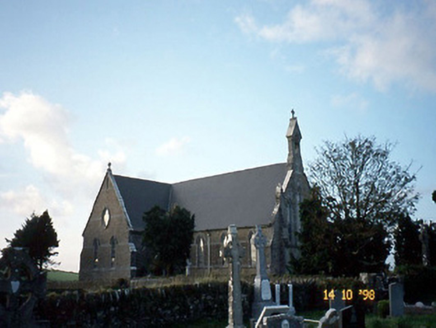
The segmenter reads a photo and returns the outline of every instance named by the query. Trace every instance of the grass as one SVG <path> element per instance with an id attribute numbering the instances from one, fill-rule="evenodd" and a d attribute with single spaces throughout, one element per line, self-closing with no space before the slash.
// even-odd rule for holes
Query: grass
<path id="1" fill-rule="evenodd" d="M 49 282 L 56 281 L 54 282 L 65 281 L 78 281 L 78 273 L 73 272 L 69 272 L 56 270 L 51 270 L 47 272 L 47 279 Z"/>
<path id="2" fill-rule="evenodd" d="M 369 328 L 436 328 L 436 313 L 431 315 L 408 315 L 398 318 L 389 318 L 383 319 L 373 316 L 369 316 L 366 320 L 366 327 Z"/>

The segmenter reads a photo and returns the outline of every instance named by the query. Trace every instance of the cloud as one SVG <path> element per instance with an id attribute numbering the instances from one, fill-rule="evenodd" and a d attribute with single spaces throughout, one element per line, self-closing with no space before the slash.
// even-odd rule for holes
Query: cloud
<path id="1" fill-rule="evenodd" d="M 163 144 L 156 149 L 156 154 L 162 156 L 167 156 L 176 153 L 181 153 L 184 149 L 186 146 L 191 140 L 189 137 L 185 136 L 186 137 L 178 138 L 172 138 L 168 141 Z"/>
<path id="2" fill-rule="evenodd" d="M 49 201 L 41 192 L 38 188 L 31 184 L 20 190 L 16 191 L 9 191 L 0 193 L 0 207 L 7 209 L 23 217 L 29 217 L 33 212 L 38 215 L 49 208 L 51 215 L 56 217 L 60 216 L 62 217 L 70 215 L 73 213 L 73 205 L 69 202 L 64 200 L 64 201 L 59 202 L 53 199 Z"/>
<path id="3" fill-rule="evenodd" d="M 60 105 L 50 103 L 42 97 L 29 92 L 23 92 L 18 95 L 6 92 L 0 100 L 0 108 L 6 109 L 0 116 L 0 138 L 3 142 L 16 143 L 22 142 L 29 156 L 28 160 L 32 166 L 38 170 L 55 189 L 65 195 L 77 194 L 78 189 L 84 189 L 100 180 L 108 160 L 122 164 L 126 160 L 123 152 L 119 150 L 115 155 L 105 150 L 100 150 L 97 154 L 100 158 L 94 159 L 79 152 L 73 148 L 69 140 L 69 130 L 71 123 L 70 113 Z"/>
<path id="4" fill-rule="evenodd" d="M 20 215 L 25 217 L 30 215 L 33 211 L 38 212 L 45 210 L 44 206 L 48 205 L 38 189 L 32 185 L 28 185 L 24 190 L 18 191 L 11 191 L 5 192 L 0 194 L 0 206 L 4 208 L 10 209 L 14 212 Z"/>
<path id="5" fill-rule="evenodd" d="M 334 107 L 340 108 L 344 108 L 360 112 L 360 113 L 364 113 L 366 111 L 368 104 L 367 100 L 363 98 L 363 97 L 356 93 L 350 93 L 352 94 L 344 95 L 336 95 L 332 97 L 331 102 Z"/>
<path id="6" fill-rule="evenodd" d="M 302 5 L 295 5 L 288 13 L 282 23 L 266 25 L 259 24 L 253 16 L 245 14 L 237 17 L 235 21 L 243 33 L 255 36 L 268 42 L 301 44 L 318 43 L 336 62 L 340 67 L 341 72 L 351 79 L 373 83 L 377 89 L 384 90 L 394 83 L 405 83 L 409 88 L 436 92 L 436 35 L 428 32 L 436 29 L 436 5 L 430 1 L 417 1 L 403 6 L 399 5 L 390 7 L 364 0 L 351 1 L 347 0 L 313 0 Z"/>

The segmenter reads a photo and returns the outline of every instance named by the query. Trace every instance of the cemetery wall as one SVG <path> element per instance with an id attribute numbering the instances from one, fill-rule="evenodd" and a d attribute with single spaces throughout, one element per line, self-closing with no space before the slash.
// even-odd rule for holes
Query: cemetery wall
<path id="1" fill-rule="evenodd" d="M 86 293 L 82 291 L 66 292 L 60 294 L 52 293 L 48 294 L 45 300 L 39 302 L 36 309 L 36 317 L 40 320 L 48 320 L 53 327 L 71 326 L 86 327 L 125 327 L 129 326 L 154 327 L 164 327 L 172 324 L 210 318 L 221 319 L 227 316 L 228 310 L 228 302 L 227 283 L 212 283 L 193 285 L 183 285 L 149 289 L 145 288 L 115 290 L 96 293 Z M 242 284 L 244 316 L 248 319 L 251 310 L 252 288 L 247 284 Z"/>
<path id="2" fill-rule="evenodd" d="M 67 326 L 105 326 L 119 327 L 134 326 L 160 327 L 178 322 L 178 323 L 210 318 L 220 320 L 228 316 L 228 281 L 224 280 L 219 282 L 183 283 L 176 285 L 148 288 L 143 287 L 95 292 L 85 292 L 84 290 L 49 292 L 45 299 L 39 302 L 36 309 L 36 315 L 38 319 L 49 320 L 52 327 Z M 294 294 L 294 305 L 297 312 L 317 309 L 326 310 L 329 304 L 322 299 L 323 289 L 338 286 L 351 288 L 357 284 L 356 280 L 348 279 L 329 281 L 307 278 L 292 279 Z M 252 283 L 243 282 L 242 287 L 244 316 L 247 320 L 250 316 L 254 289 Z M 277 282 L 281 284 L 281 304 L 288 304 L 288 292 L 287 285 L 292 280 L 281 277 L 279 282 L 273 279 L 270 290 L 275 290 L 274 285 Z M 164 282 L 160 278 L 155 284 L 176 282 L 166 277 Z"/>

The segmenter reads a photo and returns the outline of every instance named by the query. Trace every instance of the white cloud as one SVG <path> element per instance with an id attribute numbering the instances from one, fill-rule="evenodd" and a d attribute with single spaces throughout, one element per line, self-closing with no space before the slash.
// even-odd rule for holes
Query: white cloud
<path id="1" fill-rule="evenodd" d="M 29 155 L 29 161 L 57 191 L 65 195 L 77 194 L 78 190 L 83 190 L 100 181 L 108 160 L 122 164 L 125 160 L 125 154 L 120 150 L 114 155 L 110 151 L 102 150 L 98 152 L 99 158 L 93 159 L 79 152 L 73 148 L 69 140 L 68 130 L 71 123 L 69 112 L 59 105 L 50 103 L 42 97 L 29 92 L 23 92 L 17 96 L 6 92 L 0 100 L 0 107 L 5 109 L 4 113 L 0 114 L 0 138 L 7 142 L 22 142 Z"/>
<path id="2" fill-rule="evenodd" d="M 247 34 L 255 32 L 256 33 L 258 29 L 257 25 L 254 19 L 251 15 L 247 14 L 243 14 L 235 18 L 235 21 L 238 25 L 242 32 L 247 33 Z"/>
<path id="3" fill-rule="evenodd" d="M 32 185 L 28 185 L 27 187 L 22 190 L 18 191 L 12 191 L 4 192 L 0 194 L 0 206 L 4 208 L 10 209 L 14 212 L 24 217 L 28 216 L 34 212 L 41 212 L 47 208 L 43 208 L 47 205 L 44 198 L 36 187 Z"/>
<path id="4" fill-rule="evenodd" d="M 156 149 L 156 154 L 161 156 L 165 156 L 177 153 L 177 154 L 183 151 L 186 146 L 191 140 L 189 137 L 185 136 L 181 138 L 172 138 L 168 141 L 163 144 Z"/>
<path id="5" fill-rule="evenodd" d="M 365 0 L 313 0 L 302 5 L 296 5 L 288 13 L 284 21 L 280 24 L 264 25 L 259 24 L 253 16 L 247 14 L 239 16 L 235 20 L 242 32 L 253 35 L 270 42 L 293 43 L 320 43 L 329 54 L 333 56 L 344 74 L 353 79 L 372 82 L 380 90 L 384 90 L 392 84 L 405 82 L 408 87 L 421 89 L 436 93 L 436 34 L 428 32 L 436 30 L 436 5 L 430 1 L 418 1 L 408 4 L 407 10 L 400 5 L 394 6 L 385 6 Z"/>
<path id="6" fill-rule="evenodd" d="M 331 102 L 333 106 L 338 108 L 342 108 L 355 111 L 362 113 L 366 111 L 368 104 L 367 100 L 365 99 L 360 95 L 356 93 L 350 93 L 352 94 L 344 95 L 336 95 L 332 97 Z"/>
<path id="7" fill-rule="evenodd" d="M 60 202 L 54 199 L 48 200 L 37 187 L 31 184 L 20 190 L 16 191 L 9 191 L 0 193 L 0 207 L 7 209 L 23 217 L 28 217 L 33 213 L 40 214 L 44 211 L 49 209 L 52 216 L 66 216 L 70 215 L 74 212 L 72 204 L 65 200 Z"/>

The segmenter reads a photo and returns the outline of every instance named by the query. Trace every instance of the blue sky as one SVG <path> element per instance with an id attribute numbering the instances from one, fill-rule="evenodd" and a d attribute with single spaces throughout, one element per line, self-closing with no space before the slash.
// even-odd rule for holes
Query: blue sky
<path id="1" fill-rule="evenodd" d="M 109 161 L 115 174 L 172 182 L 286 161 L 287 152 L 286 131 L 291 109 L 295 109 L 303 135 L 302 152 L 306 164 L 316 157 L 315 148 L 325 140 L 341 140 L 345 136 L 374 135 L 381 144 L 387 140 L 398 143 L 391 157 L 405 166 L 412 162 L 411 171 L 418 171 L 416 189 L 422 195 L 414 218 L 436 221 L 436 205 L 431 202 L 431 193 L 436 187 L 435 171 L 436 155 L 436 33 L 436 4 L 431 1 L 410 1 L 328 0 L 296 1 L 269 0 L 255 1 L 187 1 L 0 1 L 0 205 L 1 249 L 31 213 L 39 214 L 48 208 L 61 241 L 58 259 L 61 269 L 78 271 L 82 241 L 81 235 Z"/>

